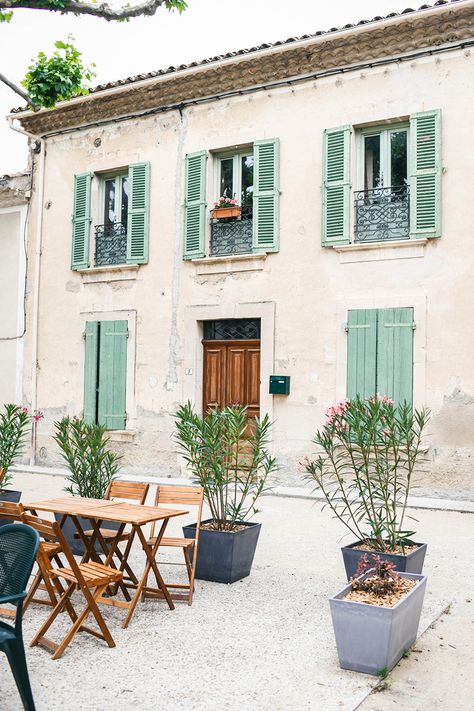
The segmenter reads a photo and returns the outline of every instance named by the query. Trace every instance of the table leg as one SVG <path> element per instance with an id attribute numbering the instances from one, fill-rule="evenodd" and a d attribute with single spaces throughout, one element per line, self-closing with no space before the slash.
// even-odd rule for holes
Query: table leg
<path id="1" fill-rule="evenodd" d="M 135 594 L 132 600 L 126 617 L 123 624 L 123 628 L 127 628 L 139 599 L 143 588 L 146 584 L 150 570 L 153 570 L 159 586 L 168 603 L 170 610 L 174 609 L 174 605 L 169 592 L 161 576 L 156 563 L 156 554 L 166 529 L 168 523 L 168 519 L 164 519 L 162 523 L 160 530 L 152 547 L 148 545 L 142 529 L 139 525 L 134 524 L 133 527 L 141 543 L 147 559 L 144 571 L 136 589 Z"/>

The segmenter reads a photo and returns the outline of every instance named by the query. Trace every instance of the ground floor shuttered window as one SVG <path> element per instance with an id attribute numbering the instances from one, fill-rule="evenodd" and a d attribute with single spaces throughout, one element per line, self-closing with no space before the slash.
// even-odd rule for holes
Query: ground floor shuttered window
<path id="1" fill-rule="evenodd" d="M 413 307 L 405 308 L 377 309 L 358 309 L 348 311 L 347 395 L 350 399 L 356 396 L 369 397 L 377 393 L 391 397 L 398 403 L 406 402 L 411 405 L 413 400 Z"/>
<path id="2" fill-rule="evenodd" d="M 85 338 L 84 404 L 84 419 L 89 422 L 103 424 L 110 430 L 120 430 L 125 429 L 126 417 L 126 378 L 128 323 L 125 319 L 113 321 L 86 321 Z"/>

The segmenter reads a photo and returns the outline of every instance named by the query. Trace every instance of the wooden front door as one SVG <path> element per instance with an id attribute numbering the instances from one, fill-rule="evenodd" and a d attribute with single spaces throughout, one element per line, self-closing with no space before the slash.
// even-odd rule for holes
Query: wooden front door
<path id="1" fill-rule="evenodd" d="M 260 417 L 260 340 L 223 340 L 221 341 L 203 341 L 204 353 L 203 386 L 203 411 L 206 412 L 211 407 L 223 407 L 236 404 L 247 406 L 248 417 Z"/>

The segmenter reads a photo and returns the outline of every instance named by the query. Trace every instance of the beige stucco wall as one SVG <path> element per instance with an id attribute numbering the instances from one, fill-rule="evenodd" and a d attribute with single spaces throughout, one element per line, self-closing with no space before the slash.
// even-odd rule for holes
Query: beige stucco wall
<path id="1" fill-rule="evenodd" d="M 23 306 L 25 255 L 24 250 L 24 228 L 25 206 L 14 206 L 12 207 L 0 207 L 0 281 L 2 292 L 0 303 L 0 407 L 6 402 L 20 402 L 22 395 L 23 331 L 24 323 L 24 313 Z"/>
<path id="2" fill-rule="evenodd" d="M 200 405 L 202 368 L 200 319 L 257 316 L 262 317 L 262 358 L 261 403 L 275 421 L 272 445 L 282 464 L 279 481 L 290 484 L 301 483 L 294 467 L 301 454 L 311 451 L 310 438 L 323 421 L 325 407 L 345 395 L 346 335 L 344 330 L 347 308 L 415 307 L 415 405 L 427 405 L 434 412 L 430 430 L 429 469 L 420 484 L 443 492 L 474 493 L 472 466 L 474 451 L 474 388 L 472 312 L 474 303 L 472 242 L 474 230 L 472 195 L 473 154 L 467 145 L 472 123 L 473 59 L 469 51 L 455 51 L 444 54 L 239 97 L 158 115 L 52 137 L 47 142 L 45 184 L 43 224 L 38 355 L 38 406 L 46 414 L 38 429 L 37 462 L 51 465 L 59 460 L 50 436 L 54 419 L 63 414 L 79 414 L 82 409 L 84 323 L 91 314 L 129 318 L 131 334 L 128 342 L 127 427 L 136 434 L 114 436 L 127 464 L 138 473 L 177 474 L 179 464 L 171 438 L 173 429 L 172 413 L 188 396 Z M 442 109 L 442 237 L 425 244 L 341 253 L 320 247 L 321 212 L 322 138 L 324 128 L 406 118 L 415 111 Z M 262 260 L 236 262 L 229 273 L 203 273 L 217 268 L 182 261 L 184 154 L 204 149 L 216 150 L 273 137 L 280 138 L 280 251 Z M 74 173 L 112 169 L 142 160 L 151 162 L 150 262 L 124 280 L 85 283 L 104 276 L 85 277 L 70 270 L 70 226 Z M 291 375 L 291 396 L 268 396 L 269 373 Z M 208 202 L 213 199 L 212 160 L 208 161 Z M 93 180 L 93 218 L 97 213 L 97 180 Z M 32 384 L 25 379 L 27 393 Z M 29 342 L 26 357 L 32 356 Z"/>

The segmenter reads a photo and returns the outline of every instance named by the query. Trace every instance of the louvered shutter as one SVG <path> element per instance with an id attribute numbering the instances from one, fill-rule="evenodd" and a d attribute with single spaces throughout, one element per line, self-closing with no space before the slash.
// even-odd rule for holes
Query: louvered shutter
<path id="1" fill-rule="evenodd" d="M 126 363 L 128 323 L 125 319 L 115 321 L 102 321 L 100 329 L 99 374 L 98 422 L 105 425 L 110 430 L 121 430 L 125 428 L 126 416 Z"/>
<path id="2" fill-rule="evenodd" d="M 207 151 L 202 151 L 186 155 L 185 182 L 185 197 L 184 212 L 185 214 L 183 259 L 201 258 L 205 256 L 205 227 L 206 205 L 206 171 Z"/>
<path id="3" fill-rule="evenodd" d="M 140 264 L 148 262 L 149 205 L 150 163 L 138 163 L 129 165 L 129 191 L 127 225 L 127 263 Z"/>
<path id="4" fill-rule="evenodd" d="M 348 335 L 347 370 L 347 398 L 353 398 L 358 395 L 364 398 L 372 396 L 376 393 L 376 381 L 377 353 L 376 349 L 377 341 L 377 310 L 370 310 L 358 309 L 348 311 L 348 321 L 347 325 Z"/>
<path id="5" fill-rule="evenodd" d="M 254 184 L 253 207 L 253 252 L 277 252 L 279 247 L 279 138 L 264 140 L 254 142 Z"/>
<path id="6" fill-rule="evenodd" d="M 75 174 L 74 181 L 74 192 L 72 222 L 72 240 L 71 269 L 75 270 L 80 269 L 88 268 L 90 229 L 90 201 L 91 173 Z"/>
<path id="7" fill-rule="evenodd" d="M 377 383 L 376 390 L 381 396 L 386 395 L 393 398 L 397 404 L 407 403 L 411 405 L 413 397 L 413 308 L 395 308 L 378 310 L 377 347 Z"/>
<path id="8" fill-rule="evenodd" d="M 413 114 L 410 118 L 410 162 L 411 166 L 410 175 L 410 235 L 412 239 L 440 237 L 441 231 L 441 114 L 439 110 Z"/>
<path id="9" fill-rule="evenodd" d="M 322 206 L 322 246 L 347 245 L 350 241 L 350 144 L 351 126 L 344 126 L 339 128 L 325 130 L 323 140 L 323 173 Z"/>
<path id="10" fill-rule="evenodd" d="M 97 416 L 97 399 L 98 377 L 98 348 L 99 344 L 98 340 L 99 326 L 99 322 L 94 321 L 85 323 L 85 347 L 84 370 L 84 398 L 83 419 L 89 423 L 95 423 Z"/>

